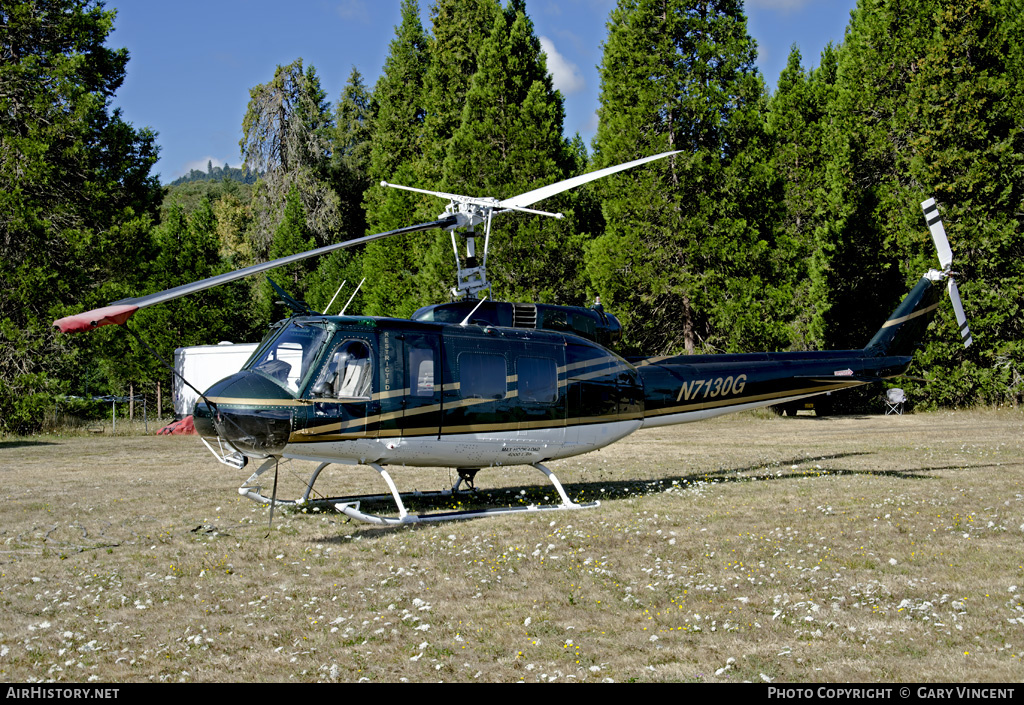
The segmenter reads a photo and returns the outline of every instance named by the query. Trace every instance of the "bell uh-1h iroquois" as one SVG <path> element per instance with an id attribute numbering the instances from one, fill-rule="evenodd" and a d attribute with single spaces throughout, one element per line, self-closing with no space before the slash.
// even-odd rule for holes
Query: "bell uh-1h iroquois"
<path id="1" fill-rule="evenodd" d="M 274 504 L 325 504 L 355 519 L 384 525 L 467 518 L 507 512 L 571 509 L 598 505 L 574 503 L 545 463 L 602 448 L 640 429 L 689 422 L 857 386 L 902 374 L 910 363 L 913 350 L 940 302 L 939 284 L 946 281 L 965 346 L 972 343 L 950 266 L 953 258 L 933 199 L 922 204 L 942 268 L 927 272 L 862 350 L 663 356 L 627 360 L 608 349 L 622 335 L 618 319 L 600 309 L 540 304 L 515 304 L 487 299 L 486 257 L 492 217 L 512 210 L 561 217 L 527 207 L 574 186 L 672 154 L 665 153 L 576 177 L 505 200 L 424 191 L 450 200 L 438 220 L 343 242 L 58 320 L 54 325 L 66 332 L 125 322 L 137 310 L 288 263 L 389 236 L 435 228 L 451 230 L 458 275 L 453 302 L 423 307 L 409 319 L 319 314 L 281 293 L 296 314 L 274 325 L 242 370 L 201 393 L 194 410 L 195 427 L 209 449 L 225 464 L 242 470 L 250 459 L 261 463 L 239 489 L 239 493 L 259 502 Z M 530 465 L 547 475 L 561 498 L 560 504 L 492 508 L 473 511 L 410 514 L 386 467 L 407 466 L 454 467 L 460 478 L 446 494 L 458 493 L 464 481 L 470 488 L 479 469 L 505 465 Z M 360 503 L 371 497 L 310 498 L 320 472 L 331 464 L 368 465 L 385 481 L 395 503 L 397 518 L 361 512 Z M 276 499 L 277 467 L 282 458 L 318 462 L 299 500 Z M 260 475 L 275 469 L 273 496 L 265 496 Z M 485 223 L 483 258 L 477 258 L 475 225 Z M 466 228 L 466 256 L 460 261 L 455 230 Z"/>

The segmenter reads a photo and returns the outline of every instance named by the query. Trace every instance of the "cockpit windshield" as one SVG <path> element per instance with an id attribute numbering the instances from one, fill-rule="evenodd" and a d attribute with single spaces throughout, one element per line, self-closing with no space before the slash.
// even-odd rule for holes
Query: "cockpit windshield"
<path id="1" fill-rule="evenodd" d="M 246 369 L 259 372 L 272 379 L 293 394 L 297 394 L 302 383 L 321 348 L 331 335 L 321 324 L 290 322 L 282 332 L 247 365 Z"/>

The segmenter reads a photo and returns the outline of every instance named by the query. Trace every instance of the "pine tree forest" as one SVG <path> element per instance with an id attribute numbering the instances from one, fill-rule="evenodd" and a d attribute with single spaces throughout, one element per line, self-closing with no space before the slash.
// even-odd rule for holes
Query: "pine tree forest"
<path id="1" fill-rule="evenodd" d="M 591 144 L 564 132 L 564 98 L 555 87 L 525 0 L 433 0 L 425 27 L 417 0 L 403 0 L 386 61 L 372 86 L 354 66 L 344 86 L 322 86 L 316 68 L 298 57 L 250 89 L 239 145 L 246 164 L 195 173 L 165 188 L 150 173 L 158 154 L 157 135 L 125 123 L 111 100 L 131 69 L 127 52 L 106 46 L 116 15 L 92 0 L 15 0 L 0 9 L 0 396 L 0 433 L 38 432 L 55 405 L 74 398 L 171 387 L 171 378 L 145 346 L 168 358 L 180 346 L 260 339 L 268 324 L 286 315 L 264 274 L 139 313 L 130 336 L 114 325 L 89 336 L 61 336 L 50 327 L 54 318 L 324 245 L 434 219 L 445 205 L 438 199 L 379 186 L 381 179 L 426 189 L 504 198 L 593 170 L 671 150 L 679 154 L 557 196 L 537 207 L 566 214 L 562 221 L 518 214 L 494 223 L 489 258 L 496 299 L 589 306 L 597 296 L 625 325 L 620 355 L 860 348 L 924 272 L 938 265 L 919 203 L 934 196 L 942 210 L 974 344 L 963 349 L 950 305 L 941 306 L 903 386 L 922 409 L 1021 404 L 1024 389 L 1024 0 L 859 0 L 842 43 L 806 58 L 795 45 L 780 77 L 760 76 L 741 0 L 619 0 L 607 19 L 596 135 Z M 315 310 L 336 314 L 358 282 L 364 282 L 347 311 L 365 315 L 408 317 L 420 306 L 450 300 L 455 274 L 449 234 L 431 231 L 345 250 L 270 273 L 269 278 Z M 330 302 L 345 280 L 344 300 Z"/>

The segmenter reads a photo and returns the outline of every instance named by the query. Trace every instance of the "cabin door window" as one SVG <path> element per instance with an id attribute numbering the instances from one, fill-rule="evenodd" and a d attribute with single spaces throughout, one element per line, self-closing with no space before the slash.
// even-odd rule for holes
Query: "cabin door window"
<path id="1" fill-rule="evenodd" d="M 438 335 L 410 332 L 403 336 L 404 350 L 404 388 L 402 397 L 384 401 L 385 409 L 394 408 L 396 416 L 401 415 L 401 435 L 408 437 L 437 437 L 440 431 L 442 404 L 440 342 Z"/>
<path id="2" fill-rule="evenodd" d="M 338 345 L 332 352 L 317 381 L 312 388 L 312 396 L 346 400 L 354 400 L 369 401 L 372 394 L 372 359 L 369 346 L 362 340 L 347 340 Z"/>

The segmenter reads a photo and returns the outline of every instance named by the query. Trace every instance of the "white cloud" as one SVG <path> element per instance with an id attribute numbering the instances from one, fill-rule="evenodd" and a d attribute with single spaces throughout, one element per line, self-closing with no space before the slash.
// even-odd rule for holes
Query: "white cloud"
<path id="1" fill-rule="evenodd" d="M 352 20 L 364 22 L 369 21 L 369 14 L 365 0 L 342 0 L 336 4 L 335 10 L 338 16 L 344 20 Z"/>
<path id="2" fill-rule="evenodd" d="M 557 51 L 552 40 L 542 35 L 539 39 L 542 49 L 547 56 L 547 67 L 552 76 L 554 87 L 562 92 L 566 96 L 583 90 L 586 84 L 577 65 L 569 61 Z"/>

